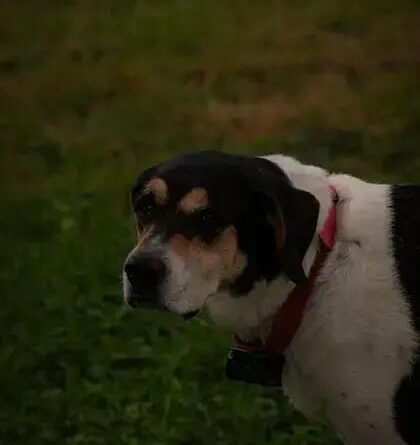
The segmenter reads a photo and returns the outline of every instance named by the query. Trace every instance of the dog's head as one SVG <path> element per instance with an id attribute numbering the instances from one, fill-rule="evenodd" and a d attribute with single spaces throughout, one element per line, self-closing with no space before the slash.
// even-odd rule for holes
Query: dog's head
<path id="1" fill-rule="evenodd" d="M 124 296 L 129 305 L 167 309 L 188 317 L 202 309 L 207 299 L 220 291 L 228 291 L 230 298 L 238 298 L 249 293 L 258 281 L 271 281 L 281 274 L 296 283 L 306 279 L 302 266 L 303 257 L 314 235 L 319 211 L 318 201 L 309 193 L 294 188 L 287 177 L 278 166 L 266 159 L 231 155 L 215 152 L 201 152 L 177 157 L 147 170 L 139 177 L 132 189 L 131 197 L 137 235 L 137 244 L 127 257 L 123 270 Z"/>

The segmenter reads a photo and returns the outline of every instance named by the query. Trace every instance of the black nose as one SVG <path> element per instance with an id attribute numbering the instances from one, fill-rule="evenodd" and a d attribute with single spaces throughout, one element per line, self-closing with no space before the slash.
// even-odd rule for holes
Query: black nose
<path id="1" fill-rule="evenodd" d="M 139 295 L 139 298 L 150 299 L 157 298 L 159 287 L 166 275 L 166 267 L 163 261 L 159 257 L 147 255 L 149 256 L 137 256 L 129 259 L 124 268 L 126 274 L 135 294 Z"/>

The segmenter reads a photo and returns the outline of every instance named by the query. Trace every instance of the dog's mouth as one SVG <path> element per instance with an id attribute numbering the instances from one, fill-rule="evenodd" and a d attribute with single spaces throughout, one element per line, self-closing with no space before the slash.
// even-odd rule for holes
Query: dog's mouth
<path id="1" fill-rule="evenodd" d="M 196 316 L 200 311 L 198 310 L 194 310 L 196 311 L 192 311 L 182 314 L 182 316 L 186 321 L 190 320 Z"/>

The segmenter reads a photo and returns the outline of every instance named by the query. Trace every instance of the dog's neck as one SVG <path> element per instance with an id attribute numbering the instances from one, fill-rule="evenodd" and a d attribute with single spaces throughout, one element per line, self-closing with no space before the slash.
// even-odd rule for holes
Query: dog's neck
<path id="1" fill-rule="evenodd" d="M 262 281 L 256 283 L 252 291 L 247 295 L 239 297 L 233 297 L 226 291 L 221 291 L 208 298 L 206 307 L 211 319 L 218 325 L 239 335 L 242 339 L 265 338 L 270 331 L 272 318 L 296 285 L 282 275 L 277 278 L 269 283 Z M 319 233 L 326 220 L 331 203 L 331 197 L 329 188 L 328 173 L 320 168 L 304 165 L 292 158 L 280 155 L 273 155 L 266 158 L 280 167 L 289 178 L 296 188 L 307 191 L 316 197 L 320 204 L 320 210 L 315 234 L 304 258 L 303 267 L 307 275 L 315 259 L 319 241 Z"/>

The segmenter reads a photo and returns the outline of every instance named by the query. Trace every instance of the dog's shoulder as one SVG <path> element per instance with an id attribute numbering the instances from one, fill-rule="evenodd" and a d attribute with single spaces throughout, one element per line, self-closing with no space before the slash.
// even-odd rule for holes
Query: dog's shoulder
<path id="1" fill-rule="evenodd" d="M 344 174 L 334 175 L 329 176 L 329 183 L 336 189 L 339 200 L 337 208 L 337 235 L 340 240 L 348 242 L 354 242 L 365 248 L 383 245 L 392 224 L 392 215 L 389 204 L 389 198 L 391 187 L 386 184 L 377 184 L 364 181 L 356 177 Z"/>
<path id="2" fill-rule="evenodd" d="M 420 185 L 398 185 L 376 184 L 369 183 L 348 175 L 330 175 L 330 182 L 337 190 L 340 201 L 338 205 L 338 237 L 345 241 L 353 241 L 363 248 L 378 252 L 384 247 L 383 256 L 388 256 L 393 264 L 394 276 L 398 278 L 399 286 L 408 302 L 416 330 L 420 332 L 420 276 L 418 268 L 420 261 Z"/>

